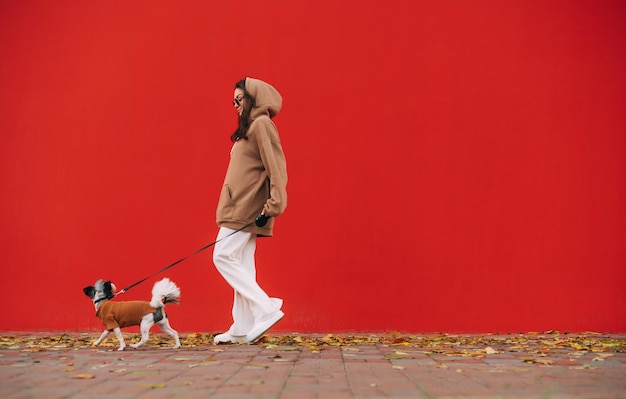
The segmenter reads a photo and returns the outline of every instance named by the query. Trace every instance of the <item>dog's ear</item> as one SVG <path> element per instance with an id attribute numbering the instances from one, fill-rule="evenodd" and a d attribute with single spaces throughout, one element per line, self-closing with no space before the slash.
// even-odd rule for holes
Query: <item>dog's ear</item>
<path id="1" fill-rule="evenodd" d="M 88 286 L 83 289 L 85 295 L 93 299 L 95 294 L 95 288 L 92 286 Z"/>
<path id="2" fill-rule="evenodd" d="M 112 285 L 110 281 L 106 281 L 105 283 L 104 281 L 104 287 L 103 291 L 106 297 L 109 299 L 113 298 L 115 296 L 113 293 Z"/>

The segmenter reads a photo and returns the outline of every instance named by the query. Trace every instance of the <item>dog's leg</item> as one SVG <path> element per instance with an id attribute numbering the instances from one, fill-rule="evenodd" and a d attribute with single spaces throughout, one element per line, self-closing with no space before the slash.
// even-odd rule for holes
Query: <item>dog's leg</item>
<path id="1" fill-rule="evenodd" d="M 95 346 L 99 345 L 107 336 L 109 332 L 108 330 L 104 330 L 104 331 L 101 335 L 92 345 Z"/>
<path id="2" fill-rule="evenodd" d="M 175 339 L 175 345 L 172 349 L 177 349 L 181 346 L 179 338 L 177 331 L 172 328 L 169 323 L 169 321 L 166 317 L 158 323 L 159 326 L 161 330 L 171 336 Z"/>
<path id="3" fill-rule="evenodd" d="M 130 346 L 134 348 L 137 348 L 147 342 L 149 337 L 149 331 L 154 324 L 154 317 L 152 313 L 142 316 L 140 327 L 141 335 L 141 340 L 136 343 Z"/>
<path id="4" fill-rule="evenodd" d="M 118 351 L 122 351 L 125 349 L 126 345 L 124 339 L 122 335 L 121 330 L 119 327 L 115 327 L 113 331 L 115 334 L 120 344 L 120 346 L 118 349 Z"/>

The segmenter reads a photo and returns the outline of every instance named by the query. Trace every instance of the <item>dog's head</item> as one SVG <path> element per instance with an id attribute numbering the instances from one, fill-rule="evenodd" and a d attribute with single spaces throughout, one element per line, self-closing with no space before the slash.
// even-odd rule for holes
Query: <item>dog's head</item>
<path id="1" fill-rule="evenodd" d="M 94 286 L 88 286 L 83 289 L 84 294 L 89 297 L 94 301 L 100 301 L 106 299 L 110 299 L 114 297 L 115 287 L 110 281 L 98 280 Z"/>

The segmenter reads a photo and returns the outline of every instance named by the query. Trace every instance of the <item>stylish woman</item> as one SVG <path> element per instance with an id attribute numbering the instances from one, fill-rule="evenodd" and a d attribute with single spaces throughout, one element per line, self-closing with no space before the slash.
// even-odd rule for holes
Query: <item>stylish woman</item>
<path id="1" fill-rule="evenodd" d="M 257 237 L 272 236 L 275 218 L 284 212 L 287 202 L 286 186 L 287 182 L 286 162 L 277 129 L 272 119 L 277 115 L 282 106 L 282 98 L 276 89 L 266 82 L 248 77 L 235 85 L 233 104 L 238 114 L 238 128 L 230 137 L 234 142 L 216 213 L 219 230 L 213 256 L 214 265 L 235 292 L 232 312 L 233 323 L 227 332 L 215 336 L 214 343 L 239 342 L 254 343 L 285 315 L 281 312 L 282 299 L 269 297 L 256 281 L 255 253 Z M 240 231 L 236 231 L 254 221 L 251 225 Z"/>

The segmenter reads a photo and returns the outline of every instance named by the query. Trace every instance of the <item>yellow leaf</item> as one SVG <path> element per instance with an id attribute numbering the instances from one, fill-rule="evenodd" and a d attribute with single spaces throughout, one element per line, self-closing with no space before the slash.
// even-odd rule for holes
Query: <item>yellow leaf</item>
<path id="1" fill-rule="evenodd" d="M 95 378 L 95 375 L 91 374 L 77 374 L 73 376 L 70 378 L 77 379 L 91 379 Z"/>

